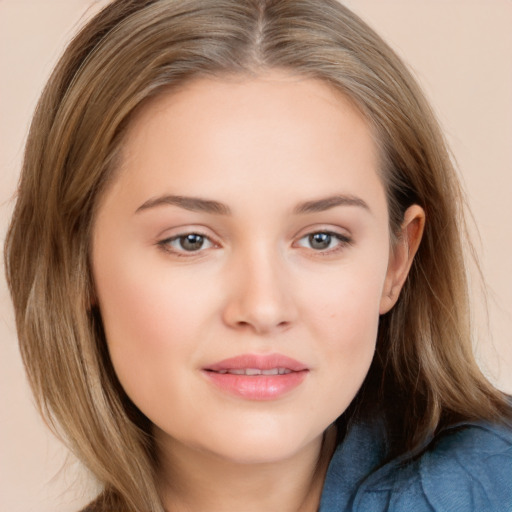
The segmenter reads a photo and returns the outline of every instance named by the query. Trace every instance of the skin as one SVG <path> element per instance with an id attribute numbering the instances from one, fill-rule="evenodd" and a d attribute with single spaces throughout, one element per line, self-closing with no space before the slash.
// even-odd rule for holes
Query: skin
<path id="1" fill-rule="evenodd" d="M 132 122 L 125 142 L 122 165 L 100 204 L 93 232 L 92 264 L 97 296 L 113 366 L 128 396 L 153 423 L 161 460 L 159 476 L 164 501 L 170 510 L 240 510 L 301 511 L 317 509 L 326 468 L 333 449 L 330 425 L 348 406 L 365 380 L 374 352 L 379 317 L 395 304 L 421 237 L 425 215 L 418 205 L 407 210 L 398 243 L 391 248 L 385 192 L 379 173 L 379 159 L 374 138 L 366 121 L 347 99 L 320 81 L 273 72 L 257 77 L 199 79 L 146 105 Z M 257 401 L 230 395 L 212 385 L 201 371 L 207 365 L 241 354 L 266 354 L 278 352 L 307 364 L 309 374 L 297 388 L 275 400 Z M 223 212 L 194 211 L 191 204 L 170 204 L 160 198 L 166 195 L 193 197 L 221 203 Z M 345 204 L 322 206 L 322 211 L 305 211 L 304 203 L 335 196 L 345 197 Z M 334 233 L 327 247 L 312 246 L 310 234 Z M 181 236 L 196 233 L 204 238 L 186 252 Z"/>

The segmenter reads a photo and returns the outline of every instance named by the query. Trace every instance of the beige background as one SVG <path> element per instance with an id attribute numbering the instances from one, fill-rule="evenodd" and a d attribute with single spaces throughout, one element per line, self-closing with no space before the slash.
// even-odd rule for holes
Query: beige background
<path id="1" fill-rule="evenodd" d="M 434 105 L 457 159 L 480 234 L 477 244 L 489 288 L 489 329 L 486 325 L 481 289 L 475 285 L 474 300 L 478 311 L 475 331 L 478 353 L 485 371 L 502 389 L 512 392 L 512 51 L 512 0 L 351 0 L 345 2 L 379 31 L 412 67 Z M 71 457 L 61 472 L 67 452 L 47 431 L 34 409 L 24 376 L 18 352 L 10 303 L 2 273 L 0 283 L 0 509 L 12 512 L 64 512 L 76 510 L 94 490 L 76 462 Z M 64 45 L 79 26 L 105 2 L 78 0 L 0 0 L 0 237 L 3 242 L 30 116 L 44 82 Z"/>

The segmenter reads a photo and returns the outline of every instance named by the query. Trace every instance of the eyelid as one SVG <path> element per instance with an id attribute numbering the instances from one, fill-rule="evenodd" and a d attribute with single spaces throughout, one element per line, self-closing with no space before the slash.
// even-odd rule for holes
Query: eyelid
<path id="1" fill-rule="evenodd" d="M 352 243 L 352 239 L 346 235 L 333 231 L 323 230 L 317 230 L 310 232 L 298 238 L 299 241 L 309 237 L 313 235 L 320 234 L 325 234 L 330 236 L 338 240 L 343 243 Z"/>
<path id="2" fill-rule="evenodd" d="M 216 237 L 206 233 L 208 230 L 202 227 L 187 226 L 180 227 L 178 232 L 159 237 L 155 244 L 161 249 L 167 253 L 179 257 L 199 257 L 204 255 L 204 253 L 214 248 L 220 248 L 221 246 Z M 302 230 L 300 234 L 296 235 L 291 247 L 300 247 L 314 254 L 326 256 L 330 255 L 342 250 L 348 246 L 353 244 L 353 240 L 351 234 L 340 232 L 341 228 L 329 227 L 325 226 L 310 226 Z M 210 246 L 196 250 L 188 251 L 184 249 L 179 249 L 171 247 L 169 243 L 191 234 L 195 234 L 201 236 L 209 242 Z M 321 249 L 308 248 L 299 244 L 300 241 L 312 235 L 321 233 L 330 235 L 339 241 L 334 248 Z"/>
<path id="3" fill-rule="evenodd" d="M 202 256 L 203 253 L 210 249 L 220 247 L 220 245 L 214 237 L 206 233 L 204 229 L 191 226 L 180 228 L 179 232 L 171 234 L 167 236 L 159 237 L 156 244 L 159 248 L 169 254 L 179 257 L 197 257 Z M 211 245 L 208 247 L 200 249 L 196 251 L 188 251 L 171 247 L 170 243 L 192 234 L 200 236 L 209 241 Z"/>
<path id="4" fill-rule="evenodd" d="M 341 226 L 325 223 L 314 223 L 300 229 L 293 238 L 295 240 L 303 238 L 306 236 L 317 233 L 328 233 L 348 240 L 352 240 L 353 236 L 349 229 Z"/>
<path id="5" fill-rule="evenodd" d="M 334 254 L 353 244 L 353 239 L 350 234 L 341 232 L 335 228 L 323 226 L 314 227 L 310 226 L 307 231 L 303 230 L 300 234 L 296 236 L 293 246 L 297 245 L 302 248 L 307 250 L 313 254 L 316 254 L 322 256 L 326 256 Z M 320 249 L 309 248 L 299 244 L 299 242 L 310 236 L 316 234 L 327 234 L 338 240 L 338 242 L 334 248 Z"/>

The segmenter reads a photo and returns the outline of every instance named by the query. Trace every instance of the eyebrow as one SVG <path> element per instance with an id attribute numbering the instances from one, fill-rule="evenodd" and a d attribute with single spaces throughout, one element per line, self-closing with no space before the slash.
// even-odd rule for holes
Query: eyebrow
<path id="1" fill-rule="evenodd" d="M 223 215 L 230 215 L 232 210 L 226 205 L 216 201 L 193 197 L 177 195 L 165 195 L 150 199 L 137 208 L 136 213 L 149 209 L 165 205 L 170 205 L 177 206 L 186 210 L 203 212 L 207 213 Z"/>
<path id="2" fill-rule="evenodd" d="M 351 195 L 334 195 L 328 197 L 302 203 L 296 206 L 293 211 L 294 214 L 304 214 L 322 212 L 338 206 L 353 206 L 362 208 L 370 212 L 371 211 L 367 203 L 361 198 Z"/>
<path id="3" fill-rule="evenodd" d="M 164 195 L 158 197 L 149 199 L 136 209 L 136 213 L 146 210 L 166 205 L 177 206 L 184 209 L 197 212 L 202 212 L 220 215 L 231 215 L 231 211 L 229 207 L 221 202 L 195 197 L 176 195 Z M 298 204 L 293 210 L 293 214 L 305 214 L 321 212 L 340 206 L 352 206 L 359 207 L 371 212 L 367 203 L 362 199 L 358 197 L 350 195 L 334 195 L 328 197 L 309 201 Z"/>

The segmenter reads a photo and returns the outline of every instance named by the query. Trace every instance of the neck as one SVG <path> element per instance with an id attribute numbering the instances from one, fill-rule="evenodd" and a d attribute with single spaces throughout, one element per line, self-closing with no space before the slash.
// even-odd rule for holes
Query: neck
<path id="1" fill-rule="evenodd" d="M 193 512 L 197 511 L 222 512 L 236 511 L 253 512 L 264 510 L 271 512 L 314 512 L 318 510 L 323 485 L 328 465 L 335 447 L 336 430 L 332 426 L 323 436 L 317 439 L 289 458 L 278 462 L 251 464 L 238 463 L 213 454 L 193 449 L 168 439 L 158 442 L 161 449 L 161 459 L 159 479 L 166 512 Z"/>

